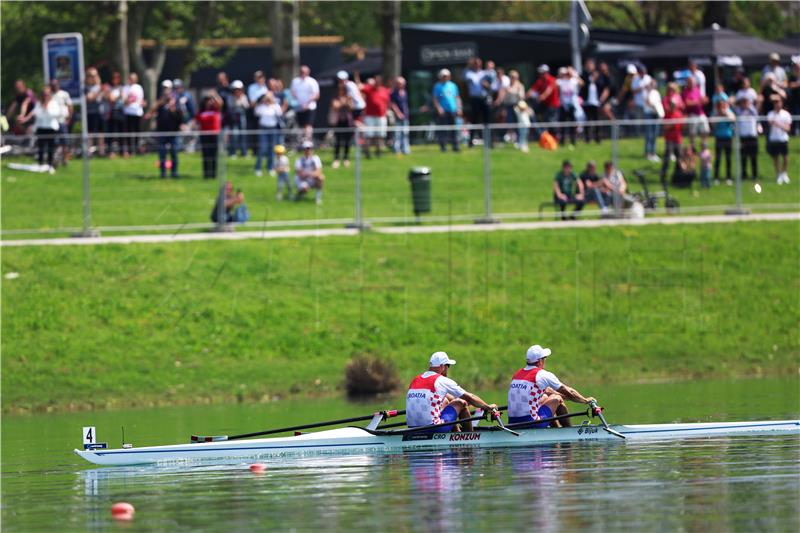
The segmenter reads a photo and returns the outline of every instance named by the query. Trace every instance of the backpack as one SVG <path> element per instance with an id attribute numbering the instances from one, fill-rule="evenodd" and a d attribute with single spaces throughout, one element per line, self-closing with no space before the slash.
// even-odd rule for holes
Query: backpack
<path id="1" fill-rule="evenodd" d="M 546 131 L 540 135 L 539 142 L 540 147 L 545 150 L 552 151 L 558 149 L 558 143 L 554 136 Z"/>

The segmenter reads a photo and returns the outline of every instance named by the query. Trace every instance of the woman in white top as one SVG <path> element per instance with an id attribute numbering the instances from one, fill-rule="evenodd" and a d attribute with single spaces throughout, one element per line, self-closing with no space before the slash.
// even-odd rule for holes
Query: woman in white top
<path id="1" fill-rule="evenodd" d="M 38 161 L 39 165 L 44 165 L 44 157 L 45 149 L 47 152 L 47 159 L 48 171 L 52 174 L 54 170 L 53 164 L 55 148 L 55 143 L 56 137 L 59 131 L 59 122 L 62 117 L 62 106 L 52 98 L 52 89 L 47 85 L 43 87 L 40 98 L 36 103 L 34 107 L 22 120 L 24 123 L 34 117 L 34 123 L 35 133 L 37 137 L 38 155 Z"/>
<path id="2" fill-rule="evenodd" d="M 560 106 L 559 113 L 559 121 L 564 122 L 576 122 L 575 114 L 579 88 L 581 83 L 580 79 L 571 67 L 563 67 L 559 69 L 559 76 L 557 80 L 557 85 L 559 89 Z M 568 133 L 571 145 L 574 146 L 576 141 L 576 128 L 573 126 L 559 128 L 559 143 L 563 144 Z"/>
<path id="3" fill-rule="evenodd" d="M 128 84 L 123 87 L 122 94 L 124 105 L 123 111 L 125 116 L 126 131 L 130 134 L 135 134 L 141 132 L 141 119 L 144 113 L 144 108 L 145 102 L 143 88 L 138 82 L 138 75 L 135 73 L 130 73 L 128 77 Z M 136 152 L 138 145 L 138 138 L 134 135 L 123 139 L 124 157 Z"/>
<path id="4" fill-rule="evenodd" d="M 657 83 L 652 77 L 648 86 L 644 89 L 645 93 L 644 118 L 650 121 L 645 126 L 645 157 L 650 161 L 659 163 L 660 159 L 656 153 L 656 142 L 658 134 L 660 119 L 664 118 L 665 112 L 663 107 L 661 95 L 656 87 Z"/>
<path id="5" fill-rule="evenodd" d="M 259 125 L 259 149 L 255 165 L 255 172 L 257 176 L 261 176 L 262 159 L 266 156 L 267 162 L 267 169 L 271 175 L 274 175 L 274 148 L 277 143 L 278 136 L 280 129 L 280 119 L 282 115 L 282 111 L 280 105 L 276 103 L 274 96 L 271 92 L 268 92 L 261 97 L 254 109 L 254 113 Z"/>
<path id="6" fill-rule="evenodd" d="M 767 114 L 767 120 L 769 127 L 767 149 L 768 153 L 772 156 L 778 184 L 788 184 L 790 181 L 787 171 L 788 165 L 788 152 L 789 132 L 791 128 L 792 121 L 792 117 L 783 107 L 783 99 L 777 95 L 772 95 L 773 106 L 773 110 Z"/>
<path id="7" fill-rule="evenodd" d="M 525 99 L 525 88 L 520 79 L 519 72 L 513 69 L 509 71 L 509 83 L 506 85 L 501 84 L 497 97 L 495 101 L 495 106 L 502 106 L 505 110 L 507 124 L 517 124 L 519 118 L 515 109 L 518 104 Z M 513 129 L 509 129 L 506 134 L 506 142 L 510 142 L 512 136 L 516 133 Z M 517 139 L 517 144 L 521 144 L 521 140 Z"/>

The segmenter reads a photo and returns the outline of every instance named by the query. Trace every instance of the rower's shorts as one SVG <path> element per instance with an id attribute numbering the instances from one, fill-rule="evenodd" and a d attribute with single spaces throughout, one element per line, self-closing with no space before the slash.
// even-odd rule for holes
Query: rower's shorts
<path id="1" fill-rule="evenodd" d="M 453 422 L 457 420 L 457 412 L 452 405 L 449 405 L 441 412 L 440 417 L 443 423 Z M 448 425 L 443 427 L 434 429 L 431 431 L 434 433 L 444 433 L 453 431 L 455 425 Z"/>
<path id="2" fill-rule="evenodd" d="M 509 424 L 512 424 L 529 422 L 535 421 L 531 415 L 524 415 L 526 416 L 514 417 L 509 417 Z M 549 418 L 553 416 L 551 409 L 547 405 L 543 405 L 539 407 L 538 412 L 539 418 L 542 419 Z M 532 427 L 539 428 L 545 428 L 549 426 L 549 422 L 539 423 Z"/>

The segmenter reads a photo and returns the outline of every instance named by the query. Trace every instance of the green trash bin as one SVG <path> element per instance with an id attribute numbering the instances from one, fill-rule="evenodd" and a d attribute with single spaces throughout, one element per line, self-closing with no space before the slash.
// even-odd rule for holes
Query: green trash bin
<path id="1" fill-rule="evenodd" d="M 423 213 L 427 213 L 431 212 L 431 170 L 427 167 L 415 167 L 410 170 L 409 175 L 409 179 L 411 184 L 411 188 L 414 214 L 418 217 Z"/>

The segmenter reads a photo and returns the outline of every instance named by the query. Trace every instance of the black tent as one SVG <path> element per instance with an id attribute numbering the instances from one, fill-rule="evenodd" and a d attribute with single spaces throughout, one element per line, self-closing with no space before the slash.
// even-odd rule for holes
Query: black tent
<path id="1" fill-rule="evenodd" d="M 784 57 L 788 60 L 791 55 L 800 53 L 800 49 L 742 34 L 726 28 L 713 27 L 690 35 L 675 38 L 656 44 L 636 53 L 635 57 L 642 60 L 678 60 L 685 61 L 690 58 L 703 57 L 709 57 L 714 61 L 718 61 L 722 58 L 732 56 L 738 56 L 744 65 L 764 65 L 767 61 L 767 56 L 771 53 L 776 53 Z"/>

